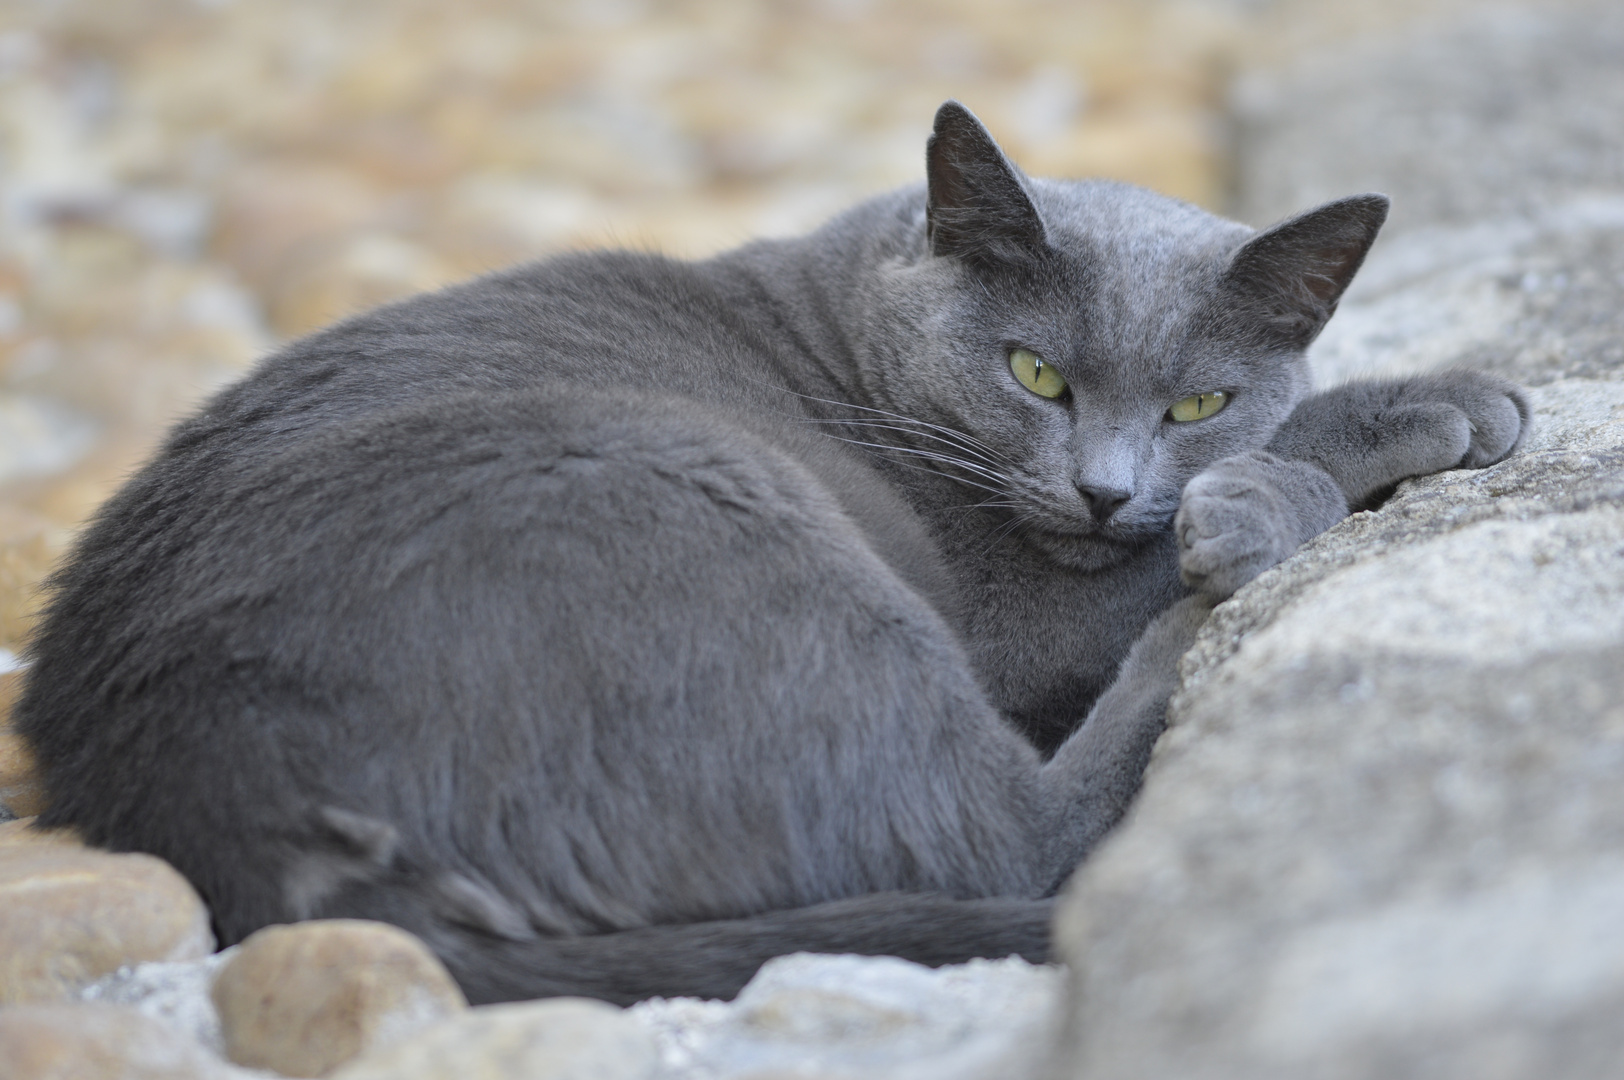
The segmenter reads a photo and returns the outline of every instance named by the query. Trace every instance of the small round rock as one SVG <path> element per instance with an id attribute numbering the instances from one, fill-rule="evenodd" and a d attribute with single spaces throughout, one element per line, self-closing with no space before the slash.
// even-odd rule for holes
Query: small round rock
<path id="1" fill-rule="evenodd" d="M 216 979 L 210 994 L 220 1017 L 226 1054 L 235 1063 L 295 1077 L 322 1077 L 367 1050 L 394 1044 L 434 1022 L 467 1010 L 466 998 L 442 964 L 416 936 L 380 921 L 338 919 L 269 926 L 247 937 Z"/>
<path id="2" fill-rule="evenodd" d="M 479 1007 L 437 1025 L 397 1045 L 364 1056 L 333 1075 L 332 1080 L 500 1080 L 648 1080 L 657 1074 L 658 1056 L 651 1035 L 633 1018 L 611 1005 L 589 999 L 559 998 L 548 1000 Z"/>
<path id="3" fill-rule="evenodd" d="M 19 735 L 0 727 L 0 805 L 19 817 L 36 815 L 45 809 L 46 803 L 43 784 L 32 754 Z"/>
<path id="4" fill-rule="evenodd" d="M 4 854 L 4 849 L 23 846 L 64 845 L 76 848 L 84 848 L 83 844 L 72 829 L 44 829 L 36 827 L 38 817 L 30 816 L 0 823 L 0 854 Z"/>
<path id="5" fill-rule="evenodd" d="M 209 913 L 189 883 L 166 862 L 146 854 L 117 854 L 87 848 L 58 836 L 15 827 L 0 850 L 0 1005 L 69 1000 L 87 984 L 124 966 L 152 961 L 169 962 L 198 959 L 214 951 Z"/>
<path id="6" fill-rule="evenodd" d="M 131 1008 L 100 1004 L 84 1003 L 16 1005 L 0 1009 L 0 1074 L 8 1080 L 215 1080 L 225 1075 L 225 1068 L 199 1045 L 172 1028 Z"/>

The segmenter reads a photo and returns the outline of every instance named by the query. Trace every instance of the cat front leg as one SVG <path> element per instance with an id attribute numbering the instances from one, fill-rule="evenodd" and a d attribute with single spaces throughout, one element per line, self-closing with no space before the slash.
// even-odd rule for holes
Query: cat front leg
<path id="1" fill-rule="evenodd" d="M 1506 380 L 1480 371 L 1455 370 L 1412 378 L 1349 383 L 1308 397 L 1299 404 L 1264 449 L 1218 460 L 1187 483 L 1175 522 L 1183 581 L 1214 601 L 1225 598 L 1353 510 L 1370 505 L 1403 479 L 1454 468 L 1482 468 L 1504 459 L 1521 444 L 1529 428 L 1530 408 L 1523 390 Z"/>
<path id="2" fill-rule="evenodd" d="M 1353 382 L 1312 395 L 1298 404 L 1265 448 L 1283 458 L 1313 463 L 1335 479 L 1353 510 L 1363 508 L 1404 479 L 1455 468 L 1482 468 L 1505 459 L 1520 445 L 1529 431 L 1531 409 L 1523 389 L 1501 377 L 1478 371 L 1459 369 L 1401 379 Z"/>
<path id="3" fill-rule="evenodd" d="M 1055 889 L 1122 817 L 1138 790 L 1153 748 L 1165 727 L 1167 703 L 1179 684 L 1179 663 L 1213 608 L 1209 598 L 1198 595 L 1181 599 L 1153 620 L 1133 645 L 1109 688 L 1098 698 L 1077 730 L 1064 742 L 1039 774 L 1039 791 L 1048 816 L 1046 866 Z"/>

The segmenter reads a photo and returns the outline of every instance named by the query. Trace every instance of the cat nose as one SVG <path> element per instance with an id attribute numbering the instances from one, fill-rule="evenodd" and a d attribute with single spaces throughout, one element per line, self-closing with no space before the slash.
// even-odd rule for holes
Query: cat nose
<path id="1" fill-rule="evenodd" d="M 1078 484 L 1078 490 L 1096 522 L 1103 525 L 1124 504 L 1132 497 L 1131 492 L 1115 488 Z"/>

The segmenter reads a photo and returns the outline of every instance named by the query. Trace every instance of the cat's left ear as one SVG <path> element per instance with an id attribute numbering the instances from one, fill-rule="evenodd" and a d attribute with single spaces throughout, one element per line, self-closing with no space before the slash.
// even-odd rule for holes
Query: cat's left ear
<path id="1" fill-rule="evenodd" d="M 1016 168 L 1007 159 L 980 121 L 958 101 L 948 101 L 939 108 L 926 149 L 928 182 L 927 225 L 932 255 L 957 257 L 976 262 L 1020 261 L 1029 258 L 1045 247 L 1045 229 Z"/>
<path id="2" fill-rule="evenodd" d="M 1306 348 L 1335 311 L 1340 298 L 1358 270 L 1387 215 L 1391 200 L 1381 194 L 1365 194 L 1339 199 L 1293 217 L 1253 237 L 1233 254 L 1224 278 L 1225 287 L 1262 320 L 1269 332 L 1287 346 Z"/>

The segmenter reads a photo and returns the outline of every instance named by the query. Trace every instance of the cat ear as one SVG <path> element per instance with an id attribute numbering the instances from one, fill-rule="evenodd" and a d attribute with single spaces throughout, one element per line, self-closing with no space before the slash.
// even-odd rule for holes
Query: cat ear
<path id="1" fill-rule="evenodd" d="M 1241 298 L 1244 306 L 1260 317 L 1273 335 L 1295 347 L 1307 347 L 1336 309 L 1339 299 L 1358 270 L 1387 215 L 1391 200 L 1381 194 L 1363 194 L 1336 200 L 1283 221 L 1250 240 L 1234 253 L 1224 279 L 1226 287 Z"/>
<path id="2" fill-rule="evenodd" d="M 1025 188 L 1018 171 L 1007 159 L 979 120 L 957 101 L 948 101 L 939 108 L 926 149 L 928 186 L 927 217 L 931 254 L 980 261 L 1026 260 L 1045 246 L 1045 228 Z"/>

